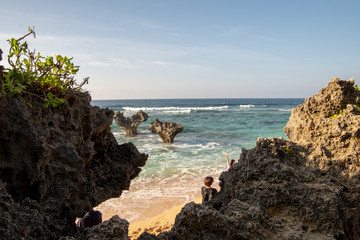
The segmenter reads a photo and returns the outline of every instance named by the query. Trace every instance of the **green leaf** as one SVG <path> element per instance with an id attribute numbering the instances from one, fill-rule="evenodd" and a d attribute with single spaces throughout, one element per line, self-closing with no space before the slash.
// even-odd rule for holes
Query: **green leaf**
<path id="1" fill-rule="evenodd" d="M 50 99 L 54 98 L 53 97 L 53 94 L 50 92 L 47 93 L 47 98 Z"/>
<path id="2" fill-rule="evenodd" d="M 73 76 L 79 71 L 79 66 L 76 66 L 72 63 L 73 57 L 70 58 L 66 56 L 59 55 L 43 57 L 37 52 L 29 50 L 27 42 L 22 40 L 26 37 L 32 34 L 34 38 L 36 37 L 34 28 L 29 28 L 29 32 L 19 39 L 11 38 L 6 41 L 10 44 L 10 48 L 8 56 L 8 61 L 11 67 L 4 76 L 5 77 L 1 85 L 2 94 L 8 94 L 12 96 L 15 94 L 23 94 L 25 89 L 30 85 L 34 84 L 39 89 L 34 91 L 38 94 L 39 92 L 43 93 L 44 107 L 57 106 L 65 101 L 63 98 L 59 98 L 56 96 L 64 96 L 69 89 L 76 91 L 80 91 L 85 82 L 81 84 L 77 84 Z M 56 95 L 49 91 L 50 90 L 58 93 Z"/>
<path id="3" fill-rule="evenodd" d="M 23 61 L 26 66 L 29 66 L 29 61 L 26 59 L 23 60 Z"/>

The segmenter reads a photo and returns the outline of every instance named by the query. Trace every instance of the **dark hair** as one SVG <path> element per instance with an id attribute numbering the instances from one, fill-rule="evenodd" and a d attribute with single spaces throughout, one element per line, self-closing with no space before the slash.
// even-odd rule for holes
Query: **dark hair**
<path id="1" fill-rule="evenodd" d="M 206 178 L 205 176 L 204 182 L 205 186 L 210 187 L 214 181 L 213 177 L 209 176 L 207 176 Z"/>
<path id="2" fill-rule="evenodd" d="M 230 163 L 230 167 L 234 166 L 235 164 L 235 160 L 233 158 Z"/>
<path id="3" fill-rule="evenodd" d="M 89 212 L 85 214 L 85 215 L 83 218 L 79 219 L 79 221 L 77 225 L 78 227 L 85 228 L 94 226 L 102 222 L 102 213 L 98 211 L 94 210 L 93 210 Z"/>

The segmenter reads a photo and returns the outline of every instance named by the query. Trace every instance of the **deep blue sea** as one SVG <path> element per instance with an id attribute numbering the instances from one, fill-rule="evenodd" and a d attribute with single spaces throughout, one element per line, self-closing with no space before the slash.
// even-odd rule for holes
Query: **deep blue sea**
<path id="1" fill-rule="evenodd" d="M 119 143 L 133 142 L 140 152 L 149 154 L 149 158 L 138 178 L 133 181 L 128 194 L 123 194 L 122 199 L 145 201 L 149 198 L 173 198 L 187 200 L 191 199 L 196 195 L 204 177 L 208 175 L 218 177 L 222 171 L 227 170 L 226 158 L 222 152 L 226 151 L 231 159 L 239 160 L 242 148 L 253 148 L 258 137 L 282 137 L 287 138 L 283 130 L 289 118 L 291 109 L 304 102 L 304 99 L 273 99 L 182 99 L 140 100 L 92 100 L 91 105 L 123 112 L 126 117 L 130 117 L 138 111 L 142 110 L 150 115 L 146 122 L 142 122 L 138 129 L 138 135 L 134 137 L 127 137 L 123 129 L 114 122 L 112 126 L 112 131 Z M 175 122 L 181 124 L 185 130 L 176 136 L 173 144 L 164 144 L 158 136 L 147 130 L 148 126 L 156 118 L 163 122 Z M 129 214 L 128 218 L 138 220 L 142 217 Z M 147 188 L 146 194 L 140 189 Z"/>

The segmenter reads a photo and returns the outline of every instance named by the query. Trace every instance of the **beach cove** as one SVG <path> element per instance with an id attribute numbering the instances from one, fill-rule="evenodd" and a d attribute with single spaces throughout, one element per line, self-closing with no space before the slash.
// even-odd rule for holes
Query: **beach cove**
<path id="1" fill-rule="evenodd" d="M 215 180 L 214 186 L 219 189 L 219 177 L 222 172 L 227 170 L 227 164 L 223 151 L 228 152 L 231 159 L 238 161 L 242 148 L 253 148 L 258 137 L 287 137 L 282 130 L 289 118 L 291 109 L 302 103 L 305 99 L 175 99 L 167 100 L 95 100 L 91 102 L 92 105 L 123 112 L 125 116 L 130 117 L 138 111 L 141 110 L 149 114 L 149 119 L 138 127 L 138 135 L 133 137 L 126 136 L 125 131 L 113 121 L 111 128 L 119 144 L 132 141 L 140 152 L 149 154 L 149 158 L 138 177 L 131 181 L 130 190 L 122 193 L 121 197 L 108 200 L 96 207 L 103 212 L 104 221 L 116 214 L 130 222 L 130 230 L 133 231 L 133 225 L 139 226 L 139 222 L 145 225 L 147 220 L 163 215 L 167 211 L 175 208 L 179 209 L 187 203 L 199 199 L 204 176 L 212 175 Z M 184 126 L 184 131 L 176 136 L 173 144 L 164 144 L 156 134 L 151 133 L 146 129 L 155 118 L 164 121 L 180 123 Z M 170 211 L 169 215 L 175 218 L 174 211 Z M 152 226 L 142 226 L 143 230 Z M 164 223 L 162 227 L 164 229 L 168 224 Z"/>
<path id="2" fill-rule="evenodd" d="M 208 119 L 221 124 L 222 133 L 215 131 L 217 125 L 204 125 L 178 135 L 173 144 L 164 145 L 156 135 L 149 135 L 141 130 L 137 137 L 132 137 L 133 143 L 112 130 L 114 113 L 111 109 L 91 106 L 89 94 L 67 92 L 64 107 L 48 110 L 41 107 L 42 102 L 33 102 L 37 108 L 26 105 L 23 97 L 7 98 L 2 95 L 1 138 L 6 147 L 1 148 L 3 173 L 0 183 L 0 203 L 5 210 L 0 220 L 4 223 L 0 231 L 6 239 L 28 238 L 35 239 L 122 239 L 155 240 L 186 239 L 273 239 L 358 239 L 359 203 L 360 190 L 359 185 L 360 92 L 353 79 L 346 81 L 334 77 L 327 87 L 295 108 L 290 109 L 289 104 L 236 104 L 198 106 L 190 109 L 196 114 L 187 119 Z M 247 136 L 245 132 L 229 139 L 229 133 L 239 133 L 233 122 L 245 129 L 263 124 L 269 132 L 284 124 L 283 131 L 289 139 L 281 137 L 258 137 L 253 147 L 243 147 L 240 136 Z M 104 213 L 104 221 L 92 227 L 83 229 L 75 227 L 75 219 L 95 207 Z M 204 176 L 212 175 L 216 178 L 220 174 L 214 186 L 220 190 L 214 198 L 204 204 L 199 204 L 199 192 Z M 228 151 L 231 159 L 241 147 L 241 154 L 231 170 L 226 167 L 223 151 Z M 289 114 L 291 109 L 291 115 L 284 120 L 287 124 L 279 122 L 276 114 Z M 258 127 L 248 132 L 266 134 L 265 130 Z M 177 121 L 182 117 L 182 125 L 187 126 L 184 115 L 177 114 Z M 237 121 L 246 116 L 243 126 Z M 21 144 L 12 136 L 21 136 Z M 121 138 L 127 141 L 119 145 Z M 144 153 L 145 145 L 149 154 Z M 150 159 L 158 153 L 158 158 Z M 195 136 L 208 136 L 201 139 Z"/>

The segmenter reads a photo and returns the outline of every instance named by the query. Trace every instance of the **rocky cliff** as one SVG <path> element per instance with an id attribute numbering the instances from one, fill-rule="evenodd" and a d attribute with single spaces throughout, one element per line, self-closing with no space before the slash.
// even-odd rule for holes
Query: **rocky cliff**
<path id="1" fill-rule="evenodd" d="M 233 168 L 220 175 L 220 192 L 207 204 L 188 203 L 177 216 L 173 228 L 156 236 L 146 233 L 140 235 L 139 240 L 152 239 L 168 240 L 176 239 L 359 239 L 360 193 L 359 181 L 360 127 L 360 93 L 354 86 L 353 80 L 333 79 L 328 86 L 293 110 L 288 123 L 284 130 L 290 139 L 274 138 L 259 138 L 254 149 L 243 149 L 238 161 Z M 137 176 L 148 156 L 140 153 L 132 143 L 118 145 L 110 130 L 110 126 L 114 114 L 111 110 L 89 106 L 90 98 L 87 94 L 69 94 L 63 107 L 45 109 L 35 101 L 30 102 L 22 97 L 9 98 L 5 96 L 0 96 L 0 227 L 0 239 L 128 239 L 128 222 L 116 216 L 94 227 L 87 229 L 77 229 L 74 224 L 75 217 L 80 216 L 106 199 L 119 196 L 123 190 L 129 188 L 130 180 Z"/>
<path id="2" fill-rule="evenodd" d="M 345 81 L 338 79 L 333 79 L 328 86 L 293 110 L 288 123 L 284 130 L 290 140 L 279 138 L 259 138 L 254 148 L 249 150 L 243 149 L 239 159 L 233 168 L 221 174 L 220 179 L 220 191 L 215 198 L 206 204 L 188 203 L 177 216 L 173 228 L 169 231 L 156 236 L 144 232 L 138 239 L 159 239 L 163 240 L 178 239 L 301 239 L 359 239 L 360 192 L 359 183 L 359 156 L 360 112 L 358 108 L 360 93 L 354 86 L 353 80 Z"/>
<path id="3" fill-rule="evenodd" d="M 120 196 L 123 190 L 128 189 L 131 180 L 139 174 L 147 159 L 147 155 L 140 153 L 132 143 L 118 145 L 110 129 L 114 114 L 111 110 L 90 106 L 90 96 L 86 93 L 69 93 L 65 97 L 65 104 L 59 107 L 46 109 L 42 107 L 43 103 L 21 97 L 0 96 L 0 207 L 1 211 L 0 220 L 0 239 L 58 239 L 62 236 L 72 236 L 78 239 L 85 239 L 95 234 L 88 230 L 76 229 L 74 222 L 76 217 L 81 217 L 89 210 L 107 199 Z M 113 219 L 110 228 L 106 227 L 109 222 L 102 223 L 101 229 L 113 229 L 118 236 L 113 239 L 127 239 L 127 222 L 123 220 Z M 110 230 L 104 235 L 109 236 Z M 126 230 L 121 232 L 118 228 Z"/>

